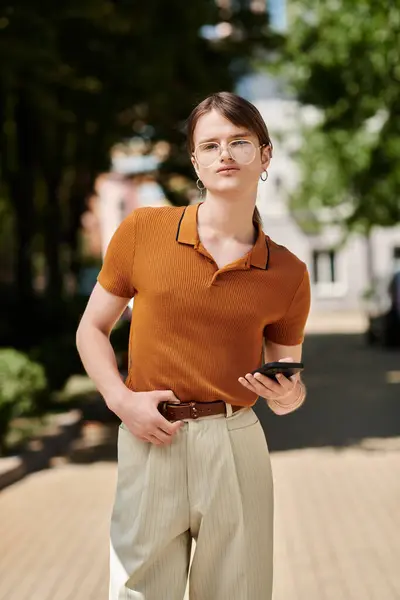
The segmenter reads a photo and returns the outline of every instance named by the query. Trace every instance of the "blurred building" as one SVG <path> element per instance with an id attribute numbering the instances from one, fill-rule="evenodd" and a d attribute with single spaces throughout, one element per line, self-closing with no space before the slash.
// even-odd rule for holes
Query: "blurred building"
<path id="1" fill-rule="evenodd" d="M 388 288 L 394 273 L 400 269 L 400 225 L 389 228 L 375 228 L 369 241 L 362 235 L 353 234 L 343 244 L 343 232 L 340 227 L 329 224 L 331 217 L 328 210 L 323 210 L 317 215 L 320 226 L 319 234 L 307 234 L 298 223 L 299 219 L 289 209 L 288 198 L 300 181 L 299 169 L 294 159 L 295 152 L 301 143 L 300 124 L 311 123 L 317 116 L 316 109 L 309 107 L 300 107 L 297 102 L 283 94 L 278 81 L 264 75 L 257 75 L 242 81 L 237 91 L 256 104 L 267 123 L 274 146 L 274 153 L 267 182 L 259 185 L 258 206 L 263 218 L 265 231 L 273 240 L 286 246 L 307 263 L 311 277 L 313 290 L 313 310 L 317 312 L 342 310 L 349 311 L 360 310 L 363 306 L 363 295 L 370 289 L 372 272 L 380 293 Z"/>
<path id="2" fill-rule="evenodd" d="M 81 217 L 84 252 L 87 264 L 81 271 L 79 286 L 81 293 L 90 294 L 96 281 L 99 266 L 112 236 L 123 219 L 133 210 L 142 206 L 157 206 L 170 205 L 158 183 L 155 175 L 159 160 L 156 155 L 145 155 L 135 152 L 131 153 L 116 149 L 112 155 L 112 167 L 110 172 L 99 175 L 95 183 L 95 193 L 89 198 L 87 210 Z"/>
<path id="3" fill-rule="evenodd" d="M 363 308 L 363 297 L 370 289 L 373 279 L 377 294 L 389 293 L 389 287 L 395 273 L 400 270 L 400 225 L 389 228 L 375 227 L 369 240 L 358 234 L 351 235 L 343 244 L 343 232 L 340 227 L 331 225 L 331 215 L 328 210 L 321 210 L 317 217 L 320 233 L 313 235 L 305 232 L 299 224 L 300 218 L 289 211 L 289 197 L 300 181 L 299 169 L 294 159 L 295 153 L 302 141 L 300 131 L 301 124 L 309 124 L 319 116 L 313 107 L 302 107 L 292 98 L 287 97 L 279 80 L 266 74 L 258 74 L 243 79 L 238 85 L 237 92 L 252 101 L 260 110 L 268 126 L 274 145 L 274 154 L 267 182 L 259 185 L 258 206 L 263 218 L 265 231 L 277 242 L 286 246 L 307 263 L 312 281 L 312 307 L 315 312 L 342 310 L 354 311 Z M 285 0 L 266 0 L 266 6 L 269 13 L 271 27 L 284 32 L 287 28 L 287 9 L 291 5 Z"/>
<path id="4" fill-rule="evenodd" d="M 112 171 L 101 176 L 96 185 L 98 200 L 102 254 L 103 256 L 113 233 L 124 218 L 133 210 L 142 206 L 158 206 L 169 205 L 160 186 L 157 182 L 154 174 L 158 164 L 154 156 L 115 156 L 112 163 Z"/>

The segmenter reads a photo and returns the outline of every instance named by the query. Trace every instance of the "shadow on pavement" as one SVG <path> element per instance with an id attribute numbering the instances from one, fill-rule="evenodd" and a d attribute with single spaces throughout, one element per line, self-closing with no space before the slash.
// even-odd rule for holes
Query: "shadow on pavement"
<path id="1" fill-rule="evenodd" d="M 303 358 L 305 366 L 304 378 L 308 391 L 308 396 L 304 405 L 297 412 L 284 416 L 275 416 L 261 398 L 255 408 L 265 432 L 270 451 L 278 451 L 302 448 L 327 446 L 342 447 L 359 443 L 366 438 L 384 438 L 400 436 L 400 351 L 366 346 L 364 335 L 309 335 L 304 342 Z M 398 382 L 388 383 L 388 373 L 398 371 L 392 378 Z"/>
<path id="2" fill-rule="evenodd" d="M 117 448 L 118 426 L 115 422 L 104 423 L 94 422 L 88 422 L 83 425 L 81 437 L 72 444 L 69 452 L 67 458 L 69 462 L 83 464 L 87 463 L 117 461 Z"/>
<path id="3" fill-rule="evenodd" d="M 363 335 L 308 335 L 304 345 L 303 359 L 305 364 L 304 378 L 308 391 L 308 397 L 303 407 L 291 414 L 279 417 L 270 410 L 261 398 L 255 408 L 265 432 L 270 451 L 279 451 L 315 447 L 344 447 L 358 444 L 369 438 L 390 438 L 400 436 L 400 352 L 367 346 Z M 116 446 L 118 423 L 112 420 L 103 400 L 99 398 L 95 407 L 86 410 L 86 421 L 81 438 L 73 445 L 69 457 L 72 462 L 116 461 Z M 388 382 L 388 373 L 397 371 L 397 384 Z"/>

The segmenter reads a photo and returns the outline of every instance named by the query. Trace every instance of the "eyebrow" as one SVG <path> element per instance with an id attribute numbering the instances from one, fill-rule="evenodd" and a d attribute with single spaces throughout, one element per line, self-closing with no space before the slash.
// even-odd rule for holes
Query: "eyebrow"
<path id="1" fill-rule="evenodd" d="M 247 131 L 248 132 L 240 132 L 236 134 L 229 136 L 228 135 L 228 139 L 242 139 L 247 137 L 251 137 L 252 133 Z M 217 138 L 213 137 L 215 138 L 211 138 L 199 141 L 198 144 L 208 143 L 217 141 Z"/>

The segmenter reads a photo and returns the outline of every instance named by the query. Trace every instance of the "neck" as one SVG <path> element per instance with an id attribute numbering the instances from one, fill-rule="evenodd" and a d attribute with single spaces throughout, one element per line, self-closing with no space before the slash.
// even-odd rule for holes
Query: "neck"
<path id="1" fill-rule="evenodd" d="M 211 193 L 207 192 L 205 200 L 198 209 L 198 226 L 212 231 L 216 236 L 233 238 L 239 242 L 244 243 L 253 243 L 255 234 L 253 220 L 253 216 L 255 205 L 255 198 L 246 199 L 242 197 L 240 201 L 235 202 L 231 197 L 221 197 Z"/>

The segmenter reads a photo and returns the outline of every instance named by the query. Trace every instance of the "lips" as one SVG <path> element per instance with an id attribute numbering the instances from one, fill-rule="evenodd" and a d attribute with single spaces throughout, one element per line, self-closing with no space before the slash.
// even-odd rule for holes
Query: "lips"
<path id="1" fill-rule="evenodd" d="M 221 173 L 233 171 L 237 171 L 241 170 L 235 167 L 223 167 L 219 169 L 218 168 L 217 173 Z"/>

